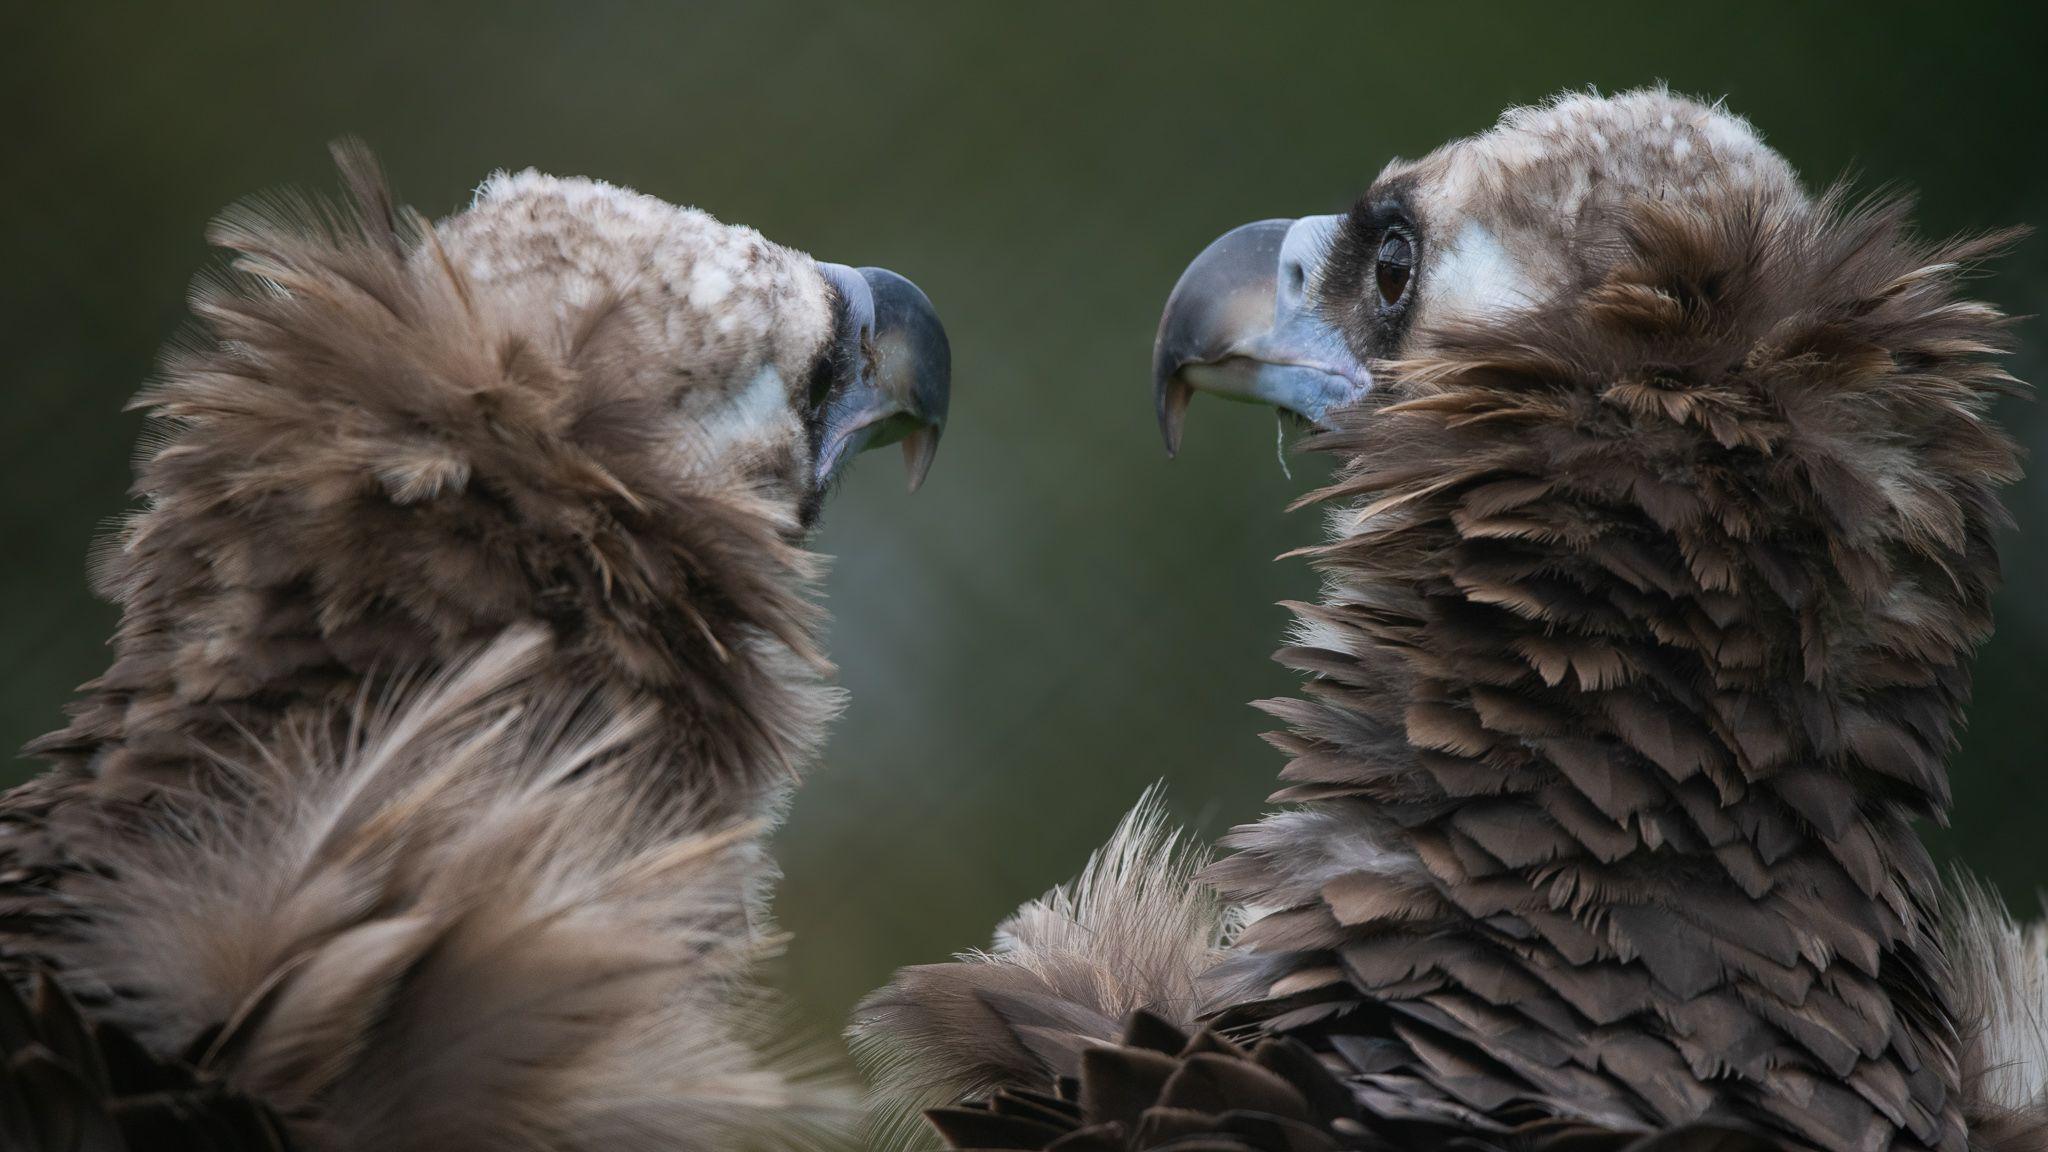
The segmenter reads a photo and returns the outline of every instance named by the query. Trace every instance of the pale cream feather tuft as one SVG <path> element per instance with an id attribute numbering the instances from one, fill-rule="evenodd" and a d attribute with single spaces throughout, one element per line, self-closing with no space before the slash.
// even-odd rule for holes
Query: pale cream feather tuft
<path id="1" fill-rule="evenodd" d="M 2048 1148 L 2048 921 L 2017 924 L 1993 888 L 1960 871 L 1947 889 L 1942 915 L 1955 983 L 1957 1017 L 1964 1031 L 1961 1058 L 1965 1105 L 1975 1143 L 1992 1148 L 2031 1147 L 2020 1133 Z"/>
<path id="2" fill-rule="evenodd" d="M 1169 824 L 1160 785 L 1146 791 L 1076 880 L 1027 903 L 997 927 L 992 948 L 960 954 L 953 963 L 908 967 L 861 1004 L 850 1032 L 855 1053 L 877 1085 L 871 1147 L 913 1146 L 921 1109 L 1015 1084 L 1037 1085 L 1053 1074 L 1073 1074 L 1085 1047 L 1117 1040 L 1127 1014 L 1142 1008 L 1180 1024 L 1193 1020 L 1200 1008 L 1199 978 L 1221 958 L 1242 921 L 1240 912 L 1194 878 L 1209 862 L 1209 851 Z"/>
<path id="3" fill-rule="evenodd" d="M 391 684 L 382 704 L 358 701 L 368 719 L 337 748 L 325 724 L 290 731 L 249 759 L 222 754 L 220 783 L 138 815 L 151 834 L 119 837 L 106 876 L 81 882 L 75 896 L 96 914 L 57 949 L 69 984 L 108 996 L 105 1013 L 159 1051 L 180 1052 L 278 1110 L 296 1139 L 315 1149 L 715 1150 L 820 1147 L 852 1114 L 839 1086 L 803 1077 L 756 1042 L 770 1030 L 750 970 L 771 943 L 759 910 L 770 867 L 755 822 L 700 824 L 693 805 L 648 802 L 649 766 L 661 753 L 652 709 L 620 712 L 535 689 L 553 654 L 540 629 L 520 628 L 428 682 Z"/>

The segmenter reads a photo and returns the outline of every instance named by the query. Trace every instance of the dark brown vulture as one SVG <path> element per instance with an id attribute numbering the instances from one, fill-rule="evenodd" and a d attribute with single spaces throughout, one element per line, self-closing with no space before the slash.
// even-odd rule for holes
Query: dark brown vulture
<path id="1" fill-rule="evenodd" d="M 1188 269 L 1166 307 L 1154 369 L 1169 448 L 1195 390 L 1278 404 L 1322 425 L 1311 444 L 1340 458 L 1326 542 L 1307 550 L 1325 577 L 1280 658 L 1308 678 L 1300 696 L 1263 705 L 1284 723 L 1284 809 L 1232 834 L 1202 893 L 1154 811 L 1136 815 L 1081 879 L 1005 924 L 992 951 L 905 972 L 865 1004 L 855 1031 L 906 1096 L 968 1101 L 930 1115 L 953 1147 L 1177 1150 L 1779 1148 L 1852 1152 L 2048 1148 L 2048 934 L 2017 930 L 1989 897 L 1945 891 L 1912 825 L 1947 808 L 1945 767 L 1969 694 L 1971 652 L 1990 632 L 2001 487 L 2019 475 L 2014 447 L 1986 413 L 2015 384 L 1998 366 L 2009 324 L 1959 286 L 2009 235 L 1933 243 L 1912 235 L 1903 203 L 1805 192 L 1790 167 L 1733 114 L 1651 89 L 1608 99 L 1579 94 L 1508 113 L 1495 129 L 1386 170 L 1347 215 L 1249 225 L 1218 240 Z"/>
<path id="2" fill-rule="evenodd" d="M 211 233 L 234 262 L 193 296 L 200 327 L 136 403 L 153 415 L 136 482 L 143 503 L 97 556 L 97 585 L 123 612 L 108 671 L 84 689 L 67 727 L 32 746 L 56 766 L 0 803 L 0 1108 L 0 1148 L 40 1149 L 571 1150 L 805 1148 L 849 1113 L 845 1090 L 803 1078 L 767 1049 L 748 968 L 773 939 L 762 908 L 772 869 L 761 836 L 840 704 L 817 643 L 807 531 L 835 471 L 861 447 L 901 440 L 914 484 L 928 465 L 947 406 L 948 348 L 928 301 L 900 276 L 815 262 L 748 229 L 604 183 L 526 173 L 492 177 L 467 210 L 433 225 L 394 206 L 365 154 L 341 151 L 351 199 L 338 209 L 291 204 L 231 213 Z"/>

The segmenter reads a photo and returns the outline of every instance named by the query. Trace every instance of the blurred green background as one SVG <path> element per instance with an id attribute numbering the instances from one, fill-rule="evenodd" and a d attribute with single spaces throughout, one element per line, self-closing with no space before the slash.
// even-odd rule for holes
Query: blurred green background
<path id="1" fill-rule="evenodd" d="M 1145 378 L 1157 310 L 1182 265 L 1222 229 L 1254 218 L 1340 209 L 1385 162 L 1487 126 L 1504 106 L 1591 84 L 1604 90 L 1662 80 L 1745 113 L 1816 183 L 1843 173 L 1919 189 L 1931 232 L 2048 220 L 2048 68 L 2035 4 L 1646 6 L 861 4 L 283 5 L 251 3 L 41 4 L 6 16 L 0 65 L 10 116 L 0 203 L 8 411 L 0 460 L 0 743 L 12 747 L 56 725 L 70 688 L 101 670 L 114 615 L 85 589 L 87 542 L 123 506 L 137 418 L 120 410 L 178 324 L 208 217 L 239 197 L 281 184 L 333 188 L 324 142 L 356 132 L 380 151 L 399 194 L 433 216 L 456 210 L 494 167 L 596 175 L 758 226 L 775 239 L 848 263 L 884 263 L 917 279 L 947 318 L 957 367 L 952 421 L 930 485 L 908 499 L 893 460 L 866 461 L 826 512 L 834 652 L 854 702 L 779 840 L 786 876 L 777 912 L 795 938 L 781 974 L 810 1030 L 827 1032 L 896 966 L 985 942 L 995 919 L 1075 869 L 1147 783 L 1165 777 L 1175 811 L 1207 836 L 1257 812 L 1280 764 L 1247 700 L 1288 691 L 1292 677 L 1268 660 L 1286 616 L 1273 602 L 1314 591 L 1304 564 L 1272 558 L 1318 532 L 1316 513 L 1282 513 L 1327 467 L 1295 456 L 1284 474 L 1273 419 L 1251 409 L 1197 404 L 1181 460 L 1159 450 Z M 2048 670 L 2048 488 L 2039 474 L 2013 493 L 2007 588 L 1956 775 L 1954 826 L 1933 836 L 2030 908 L 2048 873 L 2044 689 Z M 2048 307 L 2048 241 L 2034 239 L 1981 287 L 2016 313 Z M 2041 406 L 2015 403 L 2003 415 L 2039 458 L 2048 431 Z M 2026 320 L 2020 375 L 2040 379 L 2048 329 Z"/>

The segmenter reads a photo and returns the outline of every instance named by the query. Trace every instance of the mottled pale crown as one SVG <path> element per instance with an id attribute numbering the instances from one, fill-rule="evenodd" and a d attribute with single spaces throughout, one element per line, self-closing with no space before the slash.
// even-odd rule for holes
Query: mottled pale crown
<path id="1" fill-rule="evenodd" d="M 553 340 L 562 356 L 581 345 L 619 398 L 669 414 L 673 427 L 653 430 L 658 442 L 672 446 L 678 475 L 758 483 L 763 495 L 792 511 L 805 495 L 813 450 L 805 425 L 806 387 L 835 326 L 830 290 L 810 256 L 773 243 L 752 228 L 722 223 L 709 214 L 599 181 L 526 172 L 495 175 L 482 185 L 471 208 L 437 225 L 441 246 L 488 309 L 519 318 L 523 336 Z M 534 318 L 552 315 L 552 328 L 534 325 Z"/>
<path id="2" fill-rule="evenodd" d="M 1747 203 L 1803 199 L 1795 172 L 1745 120 L 1721 108 L 1652 88 L 1607 98 L 1574 93 L 1544 104 L 1508 110 L 1492 130 L 1448 144 L 1417 161 L 1395 160 L 1382 173 L 1374 187 L 1413 191 L 1406 207 L 1428 238 L 1413 321 L 1417 340 L 1426 343 L 1431 325 L 1521 310 L 1585 278 L 1619 250 L 1626 208 L 1648 199 L 1721 214 Z"/>

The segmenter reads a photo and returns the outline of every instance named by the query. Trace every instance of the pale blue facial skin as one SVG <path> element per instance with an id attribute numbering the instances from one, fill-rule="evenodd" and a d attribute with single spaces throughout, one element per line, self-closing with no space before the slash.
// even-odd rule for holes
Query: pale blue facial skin
<path id="1" fill-rule="evenodd" d="M 1153 351 L 1155 399 L 1169 454 L 1177 452 L 1185 407 L 1196 390 L 1232 400 L 1277 406 L 1321 425 L 1328 413 L 1358 400 L 1372 387 L 1370 370 L 1353 355 L 1341 333 L 1320 315 L 1308 295 L 1320 262 L 1328 252 L 1344 217 L 1328 215 L 1263 221 L 1233 229 L 1209 245 L 1185 270 L 1168 300 Z"/>

